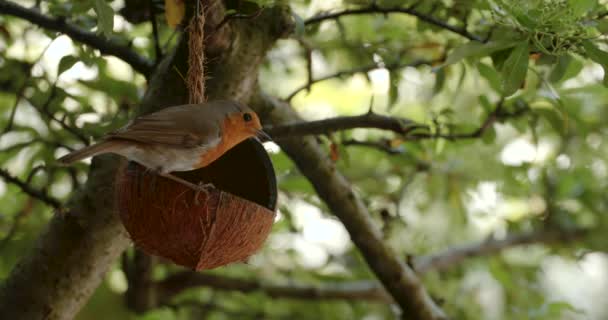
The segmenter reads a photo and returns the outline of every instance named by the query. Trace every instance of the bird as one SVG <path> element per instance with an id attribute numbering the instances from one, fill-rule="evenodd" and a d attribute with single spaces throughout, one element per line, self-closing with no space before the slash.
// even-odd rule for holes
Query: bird
<path id="1" fill-rule="evenodd" d="M 135 118 L 123 127 L 104 136 L 99 142 L 72 152 L 57 159 L 60 164 L 67 165 L 86 158 L 107 153 L 114 153 L 136 162 L 162 176 L 183 184 L 197 190 L 205 189 L 209 184 L 203 186 L 189 182 L 172 174 L 170 172 L 195 170 L 209 165 L 239 143 L 249 138 L 254 138 L 261 142 L 272 140 L 263 130 L 258 115 L 249 107 L 236 101 L 228 100 L 216 100 L 199 104 L 188 104 L 168 107 L 156 112 Z"/>

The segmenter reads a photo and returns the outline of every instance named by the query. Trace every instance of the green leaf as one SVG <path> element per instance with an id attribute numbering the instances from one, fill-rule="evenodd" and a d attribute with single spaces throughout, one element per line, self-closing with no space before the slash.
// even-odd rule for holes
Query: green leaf
<path id="1" fill-rule="evenodd" d="M 551 302 L 548 306 L 547 304 L 546 309 L 547 315 L 554 317 L 561 317 L 565 310 L 566 311 L 579 314 L 584 314 L 584 311 L 576 308 L 569 303 L 567 302 L 561 302 L 557 301 L 559 302 Z"/>
<path id="2" fill-rule="evenodd" d="M 107 36 L 111 35 L 113 31 L 114 21 L 114 11 L 105 0 L 95 0 L 95 11 L 97 15 L 97 24 L 99 32 Z"/>
<path id="3" fill-rule="evenodd" d="M 486 129 L 483 133 L 482 137 L 482 141 L 486 144 L 493 144 L 496 138 L 496 131 L 494 126 L 492 125 Z"/>
<path id="4" fill-rule="evenodd" d="M 588 57 L 595 62 L 599 64 L 603 67 L 604 71 L 604 81 L 603 79 L 604 86 L 608 86 L 608 52 L 603 51 L 596 47 L 590 40 L 583 41 L 583 46 Z"/>
<path id="5" fill-rule="evenodd" d="M 435 95 L 439 93 L 443 88 L 445 84 L 446 80 L 446 73 L 444 69 L 440 69 L 436 72 L 435 77 L 435 84 L 433 90 L 433 95 Z"/>
<path id="6" fill-rule="evenodd" d="M 72 55 L 67 55 L 63 57 L 62 57 L 58 65 L 57 77 L 58 77 L 64 72 L 71 68 L 75 63 L 79 61 L 80 60 L 76 57 Z"/>
<path id="7" fill-rule="evenodd" d="M 305 27 L 304 20 L 299 15 L 292 11 L 292 15 L 294 19 L 295 24 L 295 28 L 294 33 L 296 37 L 300 37 L 304 36 L 305 32 Z"/>
<path id="8" fill-rule="evenodd" d="M 570 7 L 571 7 L 573 11 L 573 15 L 577 17 L 582 16 L 586 14 L 590 11 L 594 9 L 597 4 L 597 0 L 569 0 Z"/>
<path id="9" fill-rule="evenodd" d="M 478 97 L 478 99 L 481 105 L 486 113 L 490 113 L 493 111 L 494 107 L 490 102 L 487 96 L 486 95 L 482 95 Z"/>
<path id="10" fill-rule="evenodd" d="M 486 64 L 480 62 L 480 63 L 477 64 L 477 68 L 480 75 L 486 79 L 490 85 L 492 89 L 494 89 L 496 92 L 501 93 L 502 91 L 500 75 L 497 70 L 496 70 L 492 67 Z"/>
<path id="11" fill-rule="evenodd" d="M 556 83 L 563 79 L 569 66 L 573 59 L 572 56 L 568 55 L 563 55 L 558 58 L 558 59 L 557 63 L 551 72 L 549 78 L 550 82 L 555 83 Z"/>
<path id="12" fill-rule="evenodd" d="M 492 62 L 494 66 L 497 70 L 502 70 L 503 67 L 505 62 L 509 56 L 510 52 L 511 54 L 511 50 L 509 47 L 508 49 L 497 51 L 491 54 L 490 56 L 492 60 Z"/>
<path id="13" fill-rule="evenodd" d="M 608 20 L 603 19 L 599 21 L 596 21 L 596 27 L 600 32 L 600 33 L 604 34 L 608 33 Z"/>
<path id="14" fill-rule="evenodd" d="M 535 108 L 533 113 L 537 114 L 548 122 L 555 131 L 561 134 L 565 133 L 567 127 L 566 122 L 561 113 L 557 109 L 553 108 Z"/>
<path id="15" fill-rule="evenodd" d="M 389 75 L 390 79 L 389 94 L 389 100 L 388 105 L 390 111 L 395 105 L 398 99 L 399 95 L 399 84 L 401 81 L 401 73 L 397 71 L 390 71 Z"/>
<path id="16" fill-rule="evenodd" d="M 463 59 L 467 58 L 476 57 L 481 57 L 486 56 L 492 53 L 497 51 L 506 49 L 515 46 L 518 42 L 511 40 L 501 40 L 499 41 L 493 41 L 485 43 L 471 41 L 465 44 L 454 49 L 447 58 L 445 62 L 441 67 L 447 66 L 454 63 L 458 62 Z"/>
<path id="17" fill-rule="evenodd" d="M 528 43 L 526 41 L 515 47 L 505 62 L 503 68 L 503 92 L 505 96 L 509 96 L 513 94 L 521 87 L 525 80 L 528 68 L 529 60 Z"/>

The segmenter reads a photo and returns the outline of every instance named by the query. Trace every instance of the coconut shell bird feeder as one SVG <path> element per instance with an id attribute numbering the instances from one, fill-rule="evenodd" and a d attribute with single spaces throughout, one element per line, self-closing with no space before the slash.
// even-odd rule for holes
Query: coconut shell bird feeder
<path id="1" fill-rule="evenodd" d="M 168 259 L 179 265 L 197 270 L 210 269 L 234 262 L 243 261 L 259 249 L 269 234 L 274 221 L 277 196 L 276 176 L 269 157 L 261 143 L 254 139 L 248 139 L 234 147 L 208 166 L 192 171 L 171 173 L 194 184 L 211 183 L 214 187 L 205 192 L 195 190 L 183 184 L 155 174 L 135 162 L 129 162 L 120 169 L 116 181 L 116 196 L 121 219 L 136 246 L 147 253 Z M 186 81 L 189 91 L 189 103 L 201 103 L 205 101 L 204 48 L 204 32 L 205 16 L 203 8 L 197 4 L 195 16 L 190 20 L 188 47 L 188 72 Z"/>
<path id="2" fill-rule="evenodd" d="M 257 140 L 249 139 L 239 144 L 207 167 L 187 172 L 175 172 L 174 174 L 193 183 L 212 183 L 215 187 L 205 192 L 198 192 L 178 182 L 159 176 L 134 162 L 129 162 L 119 170 L 116 189 L 117 201 L 122 221 L 136 246 L 149 254 L 163 257 L 183 266 L 197 270 L 209 269 L 246 259 L 260 248 L 270 232 L 274 220 L 277 195 L 276 180 L 271 162 L 263 146 Z"/>

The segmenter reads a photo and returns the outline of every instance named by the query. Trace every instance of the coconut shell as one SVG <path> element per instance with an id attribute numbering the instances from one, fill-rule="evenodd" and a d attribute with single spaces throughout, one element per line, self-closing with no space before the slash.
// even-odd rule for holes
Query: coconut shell
<path id="1" fill-rule="evenodd" d="M 274 208 L 276 201 L 276 184 L 273 170 L 268 171 L 268 163 L 243 165 L 243 154 L 249 154 L 249 159 L 260 157 L 259 146 L 251 145 L 258 142 L 247 141 L 244 146 L 238 146 L 207 168 L 177 174 L 192 183 L 213 183 L 217 188 L 211 188 L 206 192 L 198 192 L 178 182 L 159 176 L 136 163 L 130 162 L 119 170 L 116 182 L 116 191 L 117 203 L 122 221 L 135 244 L 148 254 L 160 256 L 186 267 L 198 270 L 214 268 L 231 263 L 245 260 L 262 246 L 270 231 L 275 217 Z M 256 186 L 256 181 L 250 178 L 257 178 L 260 185 Z M 240 168 L 234 166 L 241 162 Z"/>

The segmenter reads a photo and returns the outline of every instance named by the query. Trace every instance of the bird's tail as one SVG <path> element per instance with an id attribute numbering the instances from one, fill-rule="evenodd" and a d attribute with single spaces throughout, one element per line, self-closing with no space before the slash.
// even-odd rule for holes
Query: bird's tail
<path id="1" fill-rule="evenodd" d="M 116 148 L 119 145 L 113 141 L 105 141 L 89 146 L 83 148 L 79 150 L 74 151 L 58 159 L 61 164 L 67 165 L 83 159 L 104 153 L 113 152 Z"/>

